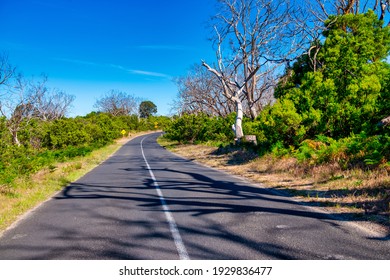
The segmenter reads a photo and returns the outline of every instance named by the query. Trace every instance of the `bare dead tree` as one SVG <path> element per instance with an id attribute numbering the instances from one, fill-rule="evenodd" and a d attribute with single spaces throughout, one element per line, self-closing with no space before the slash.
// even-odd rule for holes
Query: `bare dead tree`
<path id="1" fill-rule="evenodd" d="M 232 127 L 235 134 L 236 139 L 240 139 L 244 136 L 242 128 L 242 122 L 244 114 L 243 113 L 243 106 L 241 98 L 242 98 L 244 87 L 237 87 L 237 85 L 228 78 L 226 76 L 223 72 L 221 73 L 216 70 L 217 69 L 212 68 L 207 64 L 203 61 L 203 65 L 212 73 L 217 77 L 222 85 L 223 89 L 223 94 L 227 99 L 235 104 L 236 108 L 236 114 L 237 114 L 235 123 Z"/>
<path id="2" fill-rule="evenodd" d="M 337 15 L 354 14 L 365 13 L 370 9 L 377 13 L 379 20 L 385 20 L 385 18 L 390 12 L 390 0 L 314 0 L 316 1 L 309 0 L 305 0 L 305 10 L 312 14 L 316 19 L 322 22 L 329 18 L 330 15 Z M 390 24 L 389 20 L 388 25 Z"/>
<path id="3" fill-rule="evenodd" d="M 114 116 L 137 114 L 138 105 L 139 101 L 133 96 L 127 93 L 116 90 L 112 90 L 107 93 L 101 99 L 97 100 L 94 106 L 96 108 L 100 111 L 108 113 Z"/>
<path id="4" fill-rule="evenodd" d="M 6 118 L 6 125 L 12 137 L 13 143 L 19 146 L 21 145 L 18 136 L 19 131 L 26 125 L 28 125 L 29 121 L 33 118 L 34 108 L 36 97 L 31 87 L 31 82 L 28 81 L 20 74 L 15 77 L 15 78 L 12 84 L 9 84 L 7 90 L 4 95 L 0 102 L 0 112 L 2 116 Z"/>
<path id="5" fill-rule="evenodd" d="M 55 88 L 54 89 L 50 89 L 45 86 L 46 80 L 45 77 L 43 81 L 32 86 L 32 91 L 36 94 L 34 108 L 34 117 L 40 119 L 44 121 L 49 121 L 62 118 L 67 114 L 72 104 L 76 97 L 65 92 Z"/>
<path id="6" fill-rule="evenodd" d="M 176 103 L 176 109 L 179 114 L 186 113 L 191 114 L 204 113 L 210 116 L 226 116 L 234 111 L 234 104 L 223 96 L 222 92 L 223 90 L 217 78 L 203 67 L 199 65 L 194 65 L 187 75 L 176 79 L 175 81 L 178 87 L 179 94 L 178 95 L 178 99 Z"/>
<path id="7" fill-rule="evenodd" d="M 2 54 L 1 56 L 0 54 L 0 85 L 5 85 L 7 82 L 9 80 L 14 76 L 15 72 L 15 67 L 14 67 L 10 64 L 8 60 L 8 56 L 6 54 Z"/>
<path id="8" fill-rule="evenodd" d="M 194 65 L 186 76 L 175 79 L 178 89 L 178 98 L 175 104 L 175 111 L 180 114 L 185 113 L 191 114 L 204 113 L 210 116 L 219 116 L 224 117 L 236 111 L 234 103 L 223 95 L 223 89 L 217 77 L 205 68 L 200 65 Z M 262 110 L 264 106 L 271 104 L 274 100 L 273 95 L 273 87 L 275 84 L 274 76 L 270 75 L 265 75 L 260 79 L 264 79 L 264 81 L 260 81 L 256 87 L 257 97 L 254 101 L 253 105 L 258 112 Z M 242 101 L 244 115 L 251 117 L 250 116 L 250 108 L 246 99 Z"/>
<path id="9" fill-rule="evenodd" d="M 32 119 L 39 119 L 45 121 L 61 118 L 65 115 L 74 99 L 74 97 L 56 89 L 52 90 L 46 86 L 47 78 L 45 75 L 41 80 L 37 81 L 32 79 L 28 80 L 20 74 L 8 80 L 4 94 L 0 99 L 0 115 L 6 118 L 6 125 L 12 137 L 13 143 L 17 145 L 21 145 L 18 136 L 19 131 L 26 127 Z"/>
<path id="10" fill-rule="evenodd" d="M 290 6 L 289 1 L 261 0 L 220 0 L 220 13 L 215 17 L 214 22 L 216 54 L 217 62 L 214 67 L 203 61 L 203 66 L 216 76 L 222 86 L 222 92 L 226 99 L 235 103 L 237 116 L 234 127 L 237 139 L 243 138 L 242 121 L 244 111 L 243 100 L 247 105 L 252 119 L 257 117 L 259 108 L 258 104 L 262 94 L 269 91 L 275 84 L 276 79 L 269 79 L 269 77 L 278 75 L 291 54 L 295 52 L 293 46 L 296 46 L 294 30 L 291 25 Z"/>
<path id="11" fill-rule="evenodd" d="M 275 74 L 273 70 L 269 72 L 263 72 L 262 75 L 259 75 L 255 89 L 254 99 L 253 99 L 252 103 L 248 104 L 247 99 L 244 99 L 243 102 L 244 113 L 247 117 L 251 117 L 251 113 L 254 111 L 257 112 L 261 112 L 265 106 L 270 105 L 275 102 L 274 94 L 274 90 L 277 85 L 278 81 L 278 75 Z"/>

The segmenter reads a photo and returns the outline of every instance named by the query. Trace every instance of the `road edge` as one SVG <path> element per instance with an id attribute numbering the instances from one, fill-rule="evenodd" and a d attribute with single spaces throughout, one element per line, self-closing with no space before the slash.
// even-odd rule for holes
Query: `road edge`
<path id="1" fill-rule="evenodd" d="M 248 178 L 234 174 L 228 172 L 228 171 L 207 165 L 194 159 L 190 159 L 183 156 L 168 149 L 161 145 L 158 142 L 156 143 L 169 152 L 183 159 L 203 167 L 209 168 L 243 181 L 258 188 L 261 188 L 266 190 L 272 194 L 290 198 L 291 200 L 315 213 L 324 214 L 329 215 L 333 220 L 343 222 L 343 225 L 353 228 L 357 230 L 367 238 L 381 239 L 385 241 L 390 240 L 390 235 L 387 228 L 376 223 L 367 221 L 350 221 L 341 217 L 336 216 L 329 211 L 318 206 L 309 205 L 304 201 L 298 198 L 293 196 L 286 191 L 280 190 L 274 188 L 268 187 L 263 183 L 253 181 Z"/>
<path id="2" fill-rule="evenodd" d="M 103 160 L 92 168 L 88 170 L 77 178 L 77 179 L 64 186 L 59 190 L 52 193 L 50 197 L 38 203 L 33 207 L 28 209 L 23 213 L 16 218 L 8 227 L 0 231 L 0 238 L 2 238 L 6 232 L 10 231 L 16 227 L 22 222 L 31 216 L 41 207 L 45 204 L 53 199 L 57 195 L 62 192 L 64 188 L 65 188 L 70 184 L 82 178 L 90 172 L 108 160 L 120 150 L 120 148 L 127 144 L 129 142 L 139 137 L 156 133 L 158 133 L 161 131 L 149 131 L 147 132 L 143 132 L 137 133 L 128 137 L 123 142 L 123 138 L 117 139 L 117 144 L 119 143 L 118 147 L 116 148 L 114 152 L 109 155 Z"/>

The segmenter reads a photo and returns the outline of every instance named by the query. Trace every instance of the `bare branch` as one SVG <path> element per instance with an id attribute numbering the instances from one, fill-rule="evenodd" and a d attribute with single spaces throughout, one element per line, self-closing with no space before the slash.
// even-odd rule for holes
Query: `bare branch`
<path id="1" fill-rule="evenodd" d="M 97 100 L 94 106 L 96 108 L 100 111 L 109 113 L 115 116 L 126 115 L 136 114 L 138 106 L 138 100 L 133 96 L 127 93 L 116 90 L 111 90 L 104 96 L 101 99 Z"/>
<path id="2" fill-rule="evenodd" d="M 0 56 L 0 85 L 5 85 L 7 82 L 9 80 L 14 76 L 15 72 L 15 67 L 12 66 L 8 61 L 8 56 L 5 54 L 1 55 Z"/>
<path id="3" fill-rule="evenodd" d="M 201 112 L 211 116 L 221 116 L 223 117 L 233 112 L 234 112 L 234 103 L 226 99 L 222 94 L 223 90 L 221 84 L 216 76 L 200 65 L 194 65 L 187 76 L 178 78 L 175 81 L 178 87 L 179 93 L 176 110 L 180 113 L 199 113 Z"/>
<path id="4" fill-rule="evenodd" d="M 31 87 L 31 82 L 26 80 L 23 76 L 19 74 L 20 75 L 16 76 L 12 84 L 8 83 L 5 95 L 0 102 L 1 113 L 6 119 L 6 125 L 12 137 L 14 144 L 21 145 L 21 144 L 18 138 L 18 133 L 22 128 L 24 126 L 28 124 L 33 117 L 34 107 L 36 96 L 32 93 L 34 92 Z"/>
<path id="5" fill-rule="evenodd" d="M 288 1 L 256 0 L 219 0 L 221 12 L 214 19 L 214 28 L 216 35 L 214 41 L 217 47 L 216 51 L 218 64 L 218 70 L 203 62 L 204 66 L 219 79 L 223 86 L 229 93 L 228 97 L 235 96 L 235 100 L 242 100 L 250 107 L 250 117 L 256 118 L 259 106 L 255 106 L 255 100 L 260 100 L 258 89 L 258 82 L 268 82 L 265 80 L 258 80 L 257 73 L 263 73 L 268 72 L 272 68 L 283 67 L 284 63 L 288 56 L 298 49 L 286 48 L 285 45 L 295 45 L 295 43 L 291 44 L 292 35 L 296 33 L 291 26 L 292 20 L 289 14 L 289 9 L 290 5 Z M 278 67 L 270 67 L 269 64 L 276 65 Z M 290 44 L 285 43 L 289 40 Z"/>

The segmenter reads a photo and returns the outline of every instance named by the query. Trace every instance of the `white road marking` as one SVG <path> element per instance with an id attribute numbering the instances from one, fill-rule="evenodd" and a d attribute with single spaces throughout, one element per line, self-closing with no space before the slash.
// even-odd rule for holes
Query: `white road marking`
<path id="1" fill-rule="evenodd" d="M 174 240 L 179 256 L 181 260 L 190 260 L 189 256 L 186 249 L 175 221 L 167 204 L 160 188 L 152 170 L 145 156 L 143 148 L 143 141 L 148 137 L 146 137 L 141 140 L 140 146 L 141 144 L 141 151 L 148 170 L 153 181 L 153 184 L 156 189 L 158 195 L 164 211 L 165 215 L 166 218 L 169 224 L 170 230 Z"/>

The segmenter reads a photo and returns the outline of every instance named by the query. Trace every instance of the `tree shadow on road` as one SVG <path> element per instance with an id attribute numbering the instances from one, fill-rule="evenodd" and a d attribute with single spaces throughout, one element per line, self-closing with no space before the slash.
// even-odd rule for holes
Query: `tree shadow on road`
<path id="1" fill-rule="evenodd" d="M 315 252 L 304 246 L 305 239 L 327 239 L 330 244 L 340 242 L 336 236 L 323 236 L 319 224 L 326 224 L 331 225 L 335 232 L 342 232 L 350 234 L 346 229 L 340 226 L 344 221 L 352 220 L 353 214 L 326 213 L 317 211 L 291 199 L 287 194 L 270 189 L 253 186 L 233 177 L 225 178 L 219 174 L 216 179 L 214 170 L 202 172 L 191 171 L 192 166 L 187 169 L 182 167 L 185 161 L 175 162 L 180 168 L 171 167 L 152 170 L 157 175 L 158 187 L 163 191 L 165 203 L 169 206 L 171 213 L 179 219 L 178 226 L 194 258 L 205 259 L 242 259 L 241 251 L 246 251 L 245 255 L 253 254 L 254 258 L 260 254 L 266 259 L 331 259 L 338 258 L 343 254 L 336 255 L 323 252 Z M 143 183 L 136 182 L 125 185 L 117 184 L 90 184 L 74 183 L 69 185 L 57 199 L 62 200 L 112 200 L 125 202 L 137 206 L 137 211 L 153 213 L 162 213 L 160 198 L 155 191 L 156 182 L 151 179 L 143 179 Z M 389 236 L 378 238 L 368 236 L 364 239 L 367 244 L 358 244 L 361 248 L 358 252 L 354 251 L 354 258 L 372 258 L 367 253 L 371 248 L 369 243 L 376 241 L 387 241 Z M 228 244 L 233 248 L 237 249 L 230 252 L 214 246 L 210 246 L 197 240 L 203 238 L 213 240 L 212 243 Z M 298 249 L 291 245 L 280 243 L 279 239 L 287 234 L 303 246 Z M 126 176 L 126 172 L 147 171 L 145 166 L 123 168 L 122 176 Z M 261 231 L 276 238 L 271 242 L 261 239 Z M 118 219 L 117 223 L 127 223 L 133 226 L 139 225 L 142 221 L 129 221 Z M 154 236 L 146 233 L 132 238 L 147 240 Z M 239 225 L 255 227 L 246 233 L 239 230 Z M 112 217 L 106 217 L 100 213 L 99 219 L 116 220 Z M 276 224 L 269 225 L 269 220 L 272 215 Z M 166 233 L 164 238 L 171 239 Z M 261 224 L 267 220 L 267 225 Z M 109 242 L 116 243 L 114 239 Z M 296 235 L 301 233 L 302 237 Z"/>
<path id="2" fill-rule="evenodd" d="M 388 248 L 388 236 L 381 238 L 369 236 L 358 239 L 351 238 L 351 230 L 342 226 L 349 216 L 316 211 L 293 200 L 284 193 L 270 189 L 257 187 L 237 178 L 209 169 L 205 169 L 186 160 L 161 156 L 158 165 L 154 164 L 153 172 L 156 176 L 158 185 L 163 194 L 165 202 L 175 219 L 180 233 L 191 258 L 196 259 L 365 259 L 380 258 L 390 259 L 390 249 L 384 256 L 382 251 L 376 251 L 378 241 Z M 126 162 L 123 157 L 113 157 L 105 165 L 113 169 L 99 177 L 89 176 L 70 184 L 52 200 L 53 207 L 41 210 L 42 217 L 35 222 L 39 228 L 50 229 L 50 235 L 37 237 L 42 243 L 25 242 L 15 240 L 9 244 L 0 244 L 0 249 L 9 252 L 24 251 L 23 259 L 177 259 L 178 255 L 161 206 L 161 198 L 156 191 L 156 182 L 150 178 L 149 171 L 145 165 L 139 165 L 139 159 L 131 159 Z M 120 164 L 120 168 L 115 167 L 116 162 Z"/>

